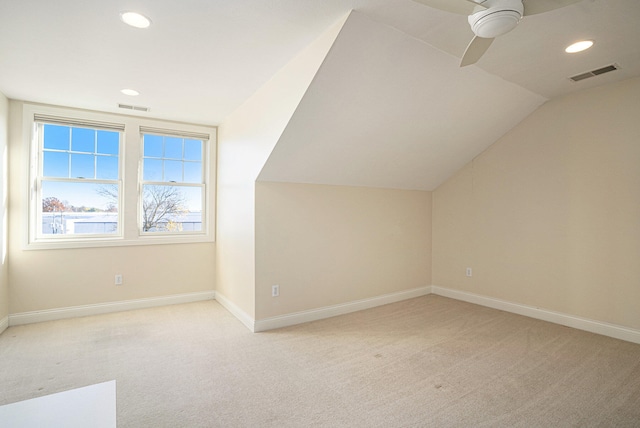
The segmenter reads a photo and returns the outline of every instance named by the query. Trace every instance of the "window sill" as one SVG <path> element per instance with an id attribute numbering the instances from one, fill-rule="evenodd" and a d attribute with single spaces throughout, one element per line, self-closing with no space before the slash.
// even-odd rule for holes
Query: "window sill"
<path id="1" fill-rule="evenodd" d="M 27 250 L 49 250 L 64 249 L 95 248 L 123 247 L 130 246 L 161 245 L 193 244 L 196 243 L 215 243 L 214 237 L 207 235 L 193 235 L 171 236 L 164 235 L 160 236 L 152 236 L 146 235 L 135 239 L 113 238 L 97 238 L 89 240 L 85 239 L 54 240 L 56 241 L 41 240 L 29 243 L 22 249 Z"/>

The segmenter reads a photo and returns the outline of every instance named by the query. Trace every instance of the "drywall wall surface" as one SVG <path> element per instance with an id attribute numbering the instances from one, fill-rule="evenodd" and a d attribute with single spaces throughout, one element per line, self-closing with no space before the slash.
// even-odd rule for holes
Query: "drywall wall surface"
<path id="1" fill-rule="evenodd" d="M 202 292 L 213 292 L 215 285 L 215 246 L 214 242 L 155 245 L 140 245 L 69 249 L 26 249 L 25 240 L 28 218 L 28 148 L 30 136 L 23 135 L 23 102 L 11 100 L 10 106 L 9 151 L 10 158 L 9 215 L 9 309 L 11 314 L 88 305 Z M 123 285 L 115 285 L 115 274 L 123 275 Z M 135 158 L 126 161 L 138 162 Z"/>
<path id="2" fill-rule="evenodd" d="M 216 271 L 216 294 L 229 300 L 249 317 L 254 319 L 254 292 L 255 274 L 254 251 L 254 183 L 243 180 L 235 183 L 224 175 L 225 171 L 219 171 L 218 180 L 217 203 L 218 208 L 217 219 L 216 263 L 219 267 Z M 219 159 L 229 167 L 234 163 L 238 169 L 242 163 L 239 158 L 233 159 L 222 142 L 219 149 Z M 225 134 L 223 127 L 220 133 L 222 140 Z"/>
<path id="3" fill-rule="evenodd" d="M 473 277 L 466 277 L 466 267 L 478 268 L 475 262 L 473 246 L 475 242 L 474 234 L 473 197 L 473 161 L 465 166 L 433 192 L 432 237 L 432 267 L 433 271 L 432 284 L 450 288 L 458 288 L 466 290 L 473 290 L 471 282 Z"/>
<path id="4" fill-rule="evenodd" d="M 640 204 L 640 77 L 583 91 L 548 102 L 437 189 L 433 193 L 433 284 L 636 329 L 640 328 Z M 472 267 L 472 278 L 465 275 L 465 267 Z"/>
<path id="5" fill-rule="evenodd" d="M 236 111 L 224 121 L 220 128 L 220 136 L 218 149 L 217 258 L 217 291 L 250 317 L 254 319 L 255 279 L 254 183 L 257 177 L 332 45 L 347 17 L 337 23 L 296 57 Z"/>
<path id="6" fill-rule="evenodd" d="M 9 306 L 9 293 L 7 259 L 8 232 L 7 227 L 7 201 L 8 171 L 8 132 L 9 110 L 9 100 L 0 92 L 0 334 L 8 324 Z"/>
<path id="7" fill-rule="evenodd" d="M 256 320 L 340 304 L 423 287 L 431 283 L 431 192 L 326 185 L 260 182 L 256 184 Z M 271 297 L 271 287 L 274 283 L 280 286 L 280 297 Z"/>
<path id="8" fill-rule="evenodd" d="M 11 314 L 96 304 L 213 291 L 215 249 L 213 244 L 198 243 L 196 244 L 129 246 L 125 247 L 24 251 L 13 252 L 11 256 L 10 285 Z M 123 285 L 114 285 L 115 274 L 123 274 Z"/>

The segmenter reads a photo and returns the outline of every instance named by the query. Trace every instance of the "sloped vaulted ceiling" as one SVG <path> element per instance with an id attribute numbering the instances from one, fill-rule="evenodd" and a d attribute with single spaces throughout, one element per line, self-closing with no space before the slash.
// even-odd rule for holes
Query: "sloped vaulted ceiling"
<path id="1" fill-rule="evenodd" d="M 477 67 L 458 68 L 458 59 L 396 29 L 379 23 L 358 12 L 352 12 L 259 175 L 258 180 L 425 190 L 432 190 L 547 100 L 521 87 L 490 74 Z"/>
<path id="2" fill-rule="evenodd" d="M 0 92 L 11 99 L 211 125 L 222 125 L 310 43 L 352 9 L 358 11 L 352 15 L 281 137 L 260 178 L 269 180 L 430 189 L 504 133 L 543 100 L 527 90 L 548 98 L 637 76 L 640 72 L 640 0 L 584 0 L 552 12 L 526 17 L 515 30 L 497 39 L 479 63 L 461 70 L 456 66 L 472 34 L 465 17 L 437 10 L 411 0 L 182 0 L 90 1 L 82 0 L 30 1 L 0 0 Z M 119 12 L 133 8 L 148 15 L 154 23 L 147 31 L 130 28 L 119 20 Z M 586 52 L 568 57 L 563 50 L 566 45 L 581 38 L 595 39 L 595 47 Z M 567 78 L 614 63 L 621 69 L 575 83 Z M 134 112 L 118 108 L 119 103 L 150 107 L 150 112 Z M 127 86 L 141 91 L 135 99 L 118 92 Z"/>

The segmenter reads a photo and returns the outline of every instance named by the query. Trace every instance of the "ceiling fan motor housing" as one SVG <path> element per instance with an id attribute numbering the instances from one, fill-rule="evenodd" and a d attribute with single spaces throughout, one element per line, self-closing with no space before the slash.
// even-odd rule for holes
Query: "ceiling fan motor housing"
<path id="1" fill-rule="evenodd" d="M 496 0 L 489 2 L 488 0 L 485 4 L 489 5 L 489 8 L 475 13 L 469 16 L 468 20 L 472 30 L 476 36 L 483 38 L 494 38 L 506 33 L 514 29 L 523 17 L 524 11 L 524 7 L 521 0 Z"/>

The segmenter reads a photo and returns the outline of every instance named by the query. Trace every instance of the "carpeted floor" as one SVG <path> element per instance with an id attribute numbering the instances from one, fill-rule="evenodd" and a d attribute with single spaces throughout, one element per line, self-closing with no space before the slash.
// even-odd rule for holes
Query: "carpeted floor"
<path id="1" fill-rule="evenodd" d="M 640 345 L 625 342 L 434 295 L 430 295 L 357 313 L 254 335 L 215 301 L 172 306 L 8 328 L 0 337 L 0 405 L 114 379 L 117 383 L 118 427 L 463 427 L 499 426 L 510 427 L 640 427 Z"/>

